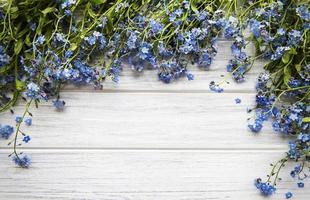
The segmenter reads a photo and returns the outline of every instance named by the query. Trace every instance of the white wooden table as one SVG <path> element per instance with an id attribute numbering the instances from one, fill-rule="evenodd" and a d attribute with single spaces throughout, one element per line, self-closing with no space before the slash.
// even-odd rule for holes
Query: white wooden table
<path id="1" fill-rule="evenodd" d="M 152 71 L 145 71 L 142 76 L 138 76 L 126 68 L 118 86 L 107 80 L 102 91 L 95 91 L 89 88 L 68 88 L 60 94 L 68 104 L 64 112 L 56 112 L 50 103 L 42 103 L 39 109 L 31 109 L 34 115 L 33 126 L 22 129 L 33 137 L 31 143 L 22 147 L 24 151 L 32 156 L 33 164 L 31 168 L 26 170 L 17 168 L 6 157 L 12 151 L 6 145 L 6 141 L 0 141 L 0 200 L 30 200 L 34 199 L 85 200 L 204 200 L 209 199 L 254 200 L 264 199 L 254 187 L 253 182 L 256 177 L 265 177 L 270 169 L 269 163 L 277 160 L 283 156 L 287 148 L 287 140 L 274 133 L 267 124 L 260 135 L 253 135 L 247 128 L 246 119 L 252 115 L 246 114 L 246 108 L 254 105 L 255 92 L 254 88 L 256 75 L 262 70 L 262 64 L 258 62 L 247 76 L 247 81 L 242 84 L 235 84 L 229 77 L 230 85 L 224 85 L 225 92 L 220 94 L 209 91 L 209 81 L 221 81 L 230 55 L 230 42 L 219 41 L 219 53 L 209 72 L 193 68 L 195 81 L 182 80 L 168 85 L 158 81 L 156 73 Z M 303 200 L 310 200 L 309 182 L 306 182 L 306 188 L 298 189 L 295 182 L 288 175 L 293 165 L 289 165 L 282 173 L 283 180 L 272 199 L 284 199 L 284 193 L 289 190 L 294 193 L 294 199 Z M 8 113 L 0 114 L 1 124 L 13 123 L 14 116 Z M 15 110 L 17 114 L 22 112 L 24 105 L 18 105 Z M 238 97 L 243 101 L 236 105 L 234 99 Z"/>

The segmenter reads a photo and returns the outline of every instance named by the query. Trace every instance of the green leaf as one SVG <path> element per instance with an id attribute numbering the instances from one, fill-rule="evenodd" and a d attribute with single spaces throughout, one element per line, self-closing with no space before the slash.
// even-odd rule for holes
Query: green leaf
<path id="1" fill-rule="evenodd" d="M 13 65 L 5 65 L 7 66 L 2 66 L 0 69 L 0 74 L 7 72 L 12 66 Z"/>
<path id="2" fill-rule="evenodd" d="M 15 84 L 16 82 L 16 89 L 19 91 L 23 91 L 26 87 L 24 82 L 17 79 L 16 78 Z"/>
<path id="3" fill-rule="evenodd" d="M 193 2 L 191 5 L 192 12 L 193 11 L 195 13 L 199 13 L 198 9 L 197 8 L 194 4 Z"/>
<path id="4" fill-rule="evenodd" d="M 284 82 L 287 86 L 288 84 L 288 83 L 291 77 L 291 74 L 289 69 L 287 65 L 284 69 Z"/>
<path id="5" fill-rule="evenodd" d="M 289 54 L 296 55 L 297 55 L 297 50 L 296 52 L 295 48 L 291 48 L 289 52 L 291 53 Z"/>
<path id="6" fill-rule="evenodd" d="M 31 46 L 32 44 L 32 42 L 30 38 L 30 32 L 26 37 L 25 42 L 27 46 Z"/>
<path id="7" fill-rule="evenodd" d="M 14 49 L 14 53 L 17 55 L 19 54 L 22 49 L 23 45 L 23 41 L 24 40 L 20 39 L 15 43 Z"/>
<path id="8" fill-rule="evenodd" d="M 181 20 L 184 21 L 187 19 L 188 15 L 188 13 L 186 13 L 182 18 Z"/>
<path id="9" fill-rule="evenodd" d="M 92 0 L 93 3 L 98 4 L 96 5 L 102 4 L 106 2 L 106 0 Z"/>
<path id="10" fill-rule="evenodd" d="M 286 64 L 289 62 L 291 56 L 290 51 L 287 51 L 287 53 L 286 51 L 282 57 L 282 61 L 285 65 Z"/>
<path id="11" fill-rule="evenodd" d="M 11 16 L 10 15 L 11 19 L 15 19 L 18 18 L 19 14 L 18 11 L 19 11 L 18 7 L 14 6 L 16 7 L 12 7 L 10 8 Z"/>
<path id="12" fill-rule="evenodd" d="M 89 15 L 93 18 L 96 18 L 96 14 L 94 12 L 92 8 L 88 9 L 88 11 Z"/>
<path id="13" fill-rule="evenodd" d="M 212 6 L 208 5 L 206 8 L 208 12 L 209 11 L 210 13 L 214 12 L 214 10 Z"/>
<path id="14" fill-rule="evenodd" d="M 266 64 L 265 64 L 263 68 L 266 70 L 276 69 L 275 68 L 276 65 L 277 67 L 278 61 L 272 61 L 270 62 Z"/>
<path id="15" fill-rule="evenodd" d="M 24 29 L 18 32 L 17 37 L 17 38 L 21 38 L 30 30 L 27 28 Z"/>
<path id="16" fill-rule="evenodd" d="M 298 72 L 302 71 L 301 70 L 301 67 L 303 67 L 299 64 L 297 64 L 296 63 L 295 68 L 297 71 Z"/>
<path id="17" fill-rule="evenodd" d="M 41 34 L 43 26 L 44 26 L 45 22 L 46 19 L 44 17 L 40 17 L 39 22 L 39 23 L 36 29 L 36 33 L 39 35 Z"/>
<path id="18" fill-rule="evenodd" d="M 71 43 L 70 48 L 71 51 L 74 51 L 77 47 L 76 43 Z"/>
<path id="19" fill-rule="evenodd" d="M 19 10 L 17 6 L 12 7 L 10 9 L 10 13 L 12 14 L 18 12 L 18 10 Z"/>
<path id="20" fill-rule="evenodd" d="M 310 122 L 310 117 L 305 117 L 302 119 L 302 123 L 303 122 L 307 123 Z"/>
<path id="21" fill-rule="evenodd" d="M 55 9 L 55 7 L 48 7 L 46 8 L 42 11 L 41 11 L 44 15 L 45 16 L 49 13 L 53 12 Z"/>

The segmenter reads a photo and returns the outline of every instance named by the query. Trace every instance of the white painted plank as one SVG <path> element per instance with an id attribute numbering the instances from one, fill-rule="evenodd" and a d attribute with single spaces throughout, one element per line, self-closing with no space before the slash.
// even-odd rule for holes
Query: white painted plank
<path id="1" fill-rule="evenodd" d="M 0 199 L 5 200 L 9 199 L 20 200 L 45 199 L 78 200 L 86 199 L 133 200 L 194 200 L 217 199 L 235 200 L 243 199 L 260 200 L 264 199 L 253 186 L 253 180 L 259 176 L 265 176 L 269 171 L 268 163 L 278 159 L 283 155 L 282 151 L 159 151 L 63 151 L 49 151 L 39 150 L 27 152 L 32 155 L 34 162 L 32 168 L 25 170 L 13 167 L 11 163 L 3 161 L 0 167 Z M 299 189 L 288 173 L 293 165 L 287 165 L 288 169 L 283 171 L 281 175 L 283 179 L 273 200 L 284 199 L 284 193 L 289 190 L 294 192 L 294 199 L 305 200 L 310 198 L 309 180 L 305 182 L 306 188 Z M 1 160 L 6 160 L 6 152 L 2 151 L 0 155 Z"/>
<path id="2" fill-rule="evenodd" d="M 253 115 L 246 113 L 246 108 L 254 103 L 255 94 L 237 93 L 133 93 L 104 93 L 82 92 L 63 92 L 62 97 L 67 101 L 67 108 L 62 112 L 58 112 L 48 103 L 42 103 L 39 109 L 31 108 L 34 118 L 32 126 L 23 128 L 24 132 L 29 133 L 33 139 L 29 145 L 22 145 L 26 147 L 39 148 L 144 148 L 151 148 L 224 149 L 265 149 L 287 149 L 287 141 L 272 131 L 270 125 L 266 125 L 262 134 L 256 136 L 247 129 L 247 118 Z M 2 123 L 11 123 L 15 120 L 13 115 L 7 113 L 0 115 Z M 22 113 L 23 107 L 19 106 L 15 109 L 16 114 Z M 234 99 L 238 97 L 242 100 L 242 104 L 236 104 Z M 5 148 L 5 144 L 2 140 L 0 147 Z"/>

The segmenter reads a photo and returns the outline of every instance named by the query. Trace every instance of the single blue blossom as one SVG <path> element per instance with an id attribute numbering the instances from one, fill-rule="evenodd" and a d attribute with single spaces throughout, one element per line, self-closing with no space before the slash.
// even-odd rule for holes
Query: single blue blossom
<path id="1" fill-rule="evenodd" d="M 54 37 L 54 42 L 55 40 L 56 44 L 62 44 L 66 43 L 67 39 L 66 41 L 66 36 L 62 33 L 56 33 Z"/>
<path id="2" fill-rule="evenodd" d="M 190 80 L 194 80 L 194 75 L 190 73 L 186 72 L 187 79 Z"/>
<path id="3" fill-rule="evenodd" d="M 30 118 L 25 119 L 24 121 L 26 125 L 31 126 L 32 124 L 32 119 Z"/>
<path id="4" fill-rule="evenodd" d="M 76 4 L 76 0 L 64 0 L 62 4 L 61 3 L 61 7 L 62 9 L 70 7 L 71 5 L 75 5 Z"/>
<path id="5" fill-rule="evenodd" d="M 37 26 L 36 23 L 32 22 L 31 23 L 30 21 L 29 26 L 32 31 L 35 31 Z"/>
<path id="6" fill-rule="evenodd" d="M 23 142 L 28 143 L 31 139 L 32 138 L 28 135 L 26 136 L 24 136 L 23 141 Z"/>
<path id="7" fill-rule="evenodd" d="M 88 36 L 84 38 L 85 41 L 91 46 L 92 46 L 96 44 L 97 38 L 94 36 Z"/>
<path id="8" fill-rule="evenodd" d="M 15 122 L 20 123 L 22 122 L 22 117 L 18 116 L 15 117 Z"/>
<path id="9" fill-rule="evenodd" d="M 290 79 L 288 83 L 289 86 L 293 88 L 294 88 L 298 87 L 302 85 L 302 81 L 297 79 Z"/>
<path id="10" fill-rule="evenodd" d="M 182 16 L 184 12 L 185 11 L 181 8 L 177 9 L 173 12 L 179 17 Z"/>
<path id="11" fill-rule="evenodd" d="M 277 34 L 281 36 L 285 35 L 286 33 L 285 29 L 284 28 L 281 28 L 277 29 Z"/>
<path id="12" fill-rule="evenodd" d="M 240 104 L 241 103 L 241 99 L 240 98 L 236 98 L 235 101 L 236 104 Z"/>
<path id="13" fill-rule="evenodd" d="M 249 124 L 248 127 L 253 133 L 257 133 L 260 132 L 263 126 L 263 121 L 259 119 L 258 120 L 257 118 L 253 124 Z"/>
<path id="14" fill-rule="evenodd" d="M 28 83 L 26 92 L 25 93 L 27 97 L 35 99 L 38 97 L 40 90 L 39 86 L 36 84 L 32 82 L 31 82 L 29 83 Z"/>
<path id="15" fill-rule="evenodd" d="M 64 12 L 65 15 L 67 16 L 71 16 L 72 14 L 71 10 L 66 9 Z"/>
<path id="16" fill-rule="evenodd" d="M 285 193 L 286 200 L 287 199 L 289 199 L 294 195 L 290 192 L 289 192 Z"/>
<path id="17" fill-rule="evenodd" d="M 40 35 L 37 39 L 36 42 L 37 44 L 42 45 L 43 44 L 45 40 L 45 36 L 44 35 Z"/>
<path id="18" fill-rule="evenodd" d="M 67 59 L 73 56 L 73 52 L 69 50 L 65 52 L 65 58 L 67 58 Z"/>
<path id="19" fill-rule="evenodd" d="M 65 105 L 65 101 L 58 99 L 56 100 L 54 100 L 53 103 L 54 107 L 58 110 L 63 110 Z"/>
<path id="20" fill-rule="evenodd" d="M 299 188 L 304 188 L 304 183 L 302 182 L 298 182 L 297 184 Z"/>

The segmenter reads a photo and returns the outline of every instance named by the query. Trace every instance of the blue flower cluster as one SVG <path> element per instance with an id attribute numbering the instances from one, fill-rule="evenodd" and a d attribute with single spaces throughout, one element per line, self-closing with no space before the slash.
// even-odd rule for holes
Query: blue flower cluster
<path id="1" fill-rule="evenodd" d="M 246 41 L 245 43 L 244 37 L 241 31 L 241 25 L 236 18 L 232 17 L 231 17 L 226 21 L 224 29 L 224 34 L 225 38 L 229 39 L 233 39 L 233 42 L 231 46 L 232 56 L 233 54 L 233 59 L 230 60 L 226 67 L 227 71 L 231 73 L 234 80 L 239 83 L 244 81 L 245 79 L 245 73 L 249 70 L 248 67 L 250 66 L 251 62 L 249 56 L 246 54 L 244 50 L 246 46 Z"/>
<path id="2" fill-rule="evenodd" d="M 257 45 L 257 50 L 263 58 L 270 60 L 265 69 L 270 73 L 263 73 L 259 75 L 256 87 L 257 92 L 256 97 L 256 107 L 252 109 L 255 113 L 255 117 L 248 126 L 251 131 L 255 133 L 260 132 L 263 127 L 263 123 L 269 119 L 272 123 L 272 127 L 275 132 L 285 136 L 295 137 L 289 143 L 289 148 L 285 160 L 291 160 L 303 163 L 303 168 L 299 164 L 291 173 L 292 177 L 300 176 L 303 173 L 305 179 L 308 176 L 305 171 L 309 171 L 306 166 L 309 162 L 310 136 L 310 108 L 308 99 L 309 87 L 309 69 L 307 61 L 299 55 L 305 52 L 306 39 L 306 35 L 309 30 L 309 24 L 310 8 L 305 4 L 298 5 L 294 2 L 288 3 L 288 1 L 278 0 L 261 8 L 257 8 L 252 14 L 252 18 L 248 20 L 248 25 Z M 275 184 L 271 188 L 269 181 L 273 178 L 275 183 L 278 178 L 275 172 L 268 177 L 268 182 L 264 184 L 260 182 L 255 184 L 260 191 L 267 196 L 274 192 L 269 192 L 268 188 L 272 191 Z M 284 196 L 288 199 L 294 195 L 288 191 Z M 231 71 L 233 63 L 231 62 L 228 67 Z M 301 181 L 297 186 L 304 187 Z M 233 51 L 238 53 L 238 50 L 232 49 Z M 294 18 L 290 21 L 286 18 Z M 282 169 L 279 166 L 278 170 Z"/>
<path id="3" fill-rule="evenodd" d="M 13 134 L 14 130 L 14 128 L 12 126 L 8 125 L 0 125 L 0 139 L 7 139 Z"/>
<path id="4" fill-rule="evenodd" d="M 164 24 L 156 19 L 148 18 L 139 14 L 132 21 L 129 28 L 125 31 L 124 36 L 127 45 L 118 50 L 118 61 L 121 63 L 128 63 L 134 71 L 141 72 L 145 69 L 156 69 L 158 72 L 158 78 L 165 83 L 169 83 L 182 77 L 186 77 L 190 80 L 193 80 L 193 75 L 187 71 L 188 64 L 193 64 L 203 69 L 209 69 L 214 57 L 217 53 L 217 49 L 216 45 L 218 33 L 224 28 L 218 25 L 223 23 L 223 12 L 218 11 L 212 15 L 202 11 L 193 12 L 188 6 L 188 2 L 184 1 L 181 8 L 170 10 L 166 12 L 169 19 L 169 24 Z M 196 22 L 195 27 L 190 27 L 186 30 L 180 30 L 181 26 L 189 22 Z M 162 34 L 170 36 L 163 39 L 158 37 Z M 108 49 L 115 45 L 107 44 Z M 143 34 L 147 31 L 147 38 Z M 186 12 L 186 18 L 183 17 Z"/>
<path id="5" fill-rule="evenodd" d="M 301 19 L 305 20 L 306 21 L 310 21 L 310 14 L 309 7 L 308 7 L 304 4 L 301 5 L 296 8 L 296 12 L 298 16 L 299 15 Z"/>
<path id="6" fill-rule="evenodd" d="M 10 47 L 11 43 L 1 40 L 0 50 L 0 72 L 4 72 L 1 68 L 12 65 L 11 60 L 20 67 L 11 74 L 1 74 L 0 79 L 1 85 L 10 85 L 7 90 L 1 89 L 0 96 L 1 106 L 14 100 L 10 95 L 11 88 L 16 89 L 15 94 L 20 95 L 29 104 L 33 103 L 37 106 L 40 101 L 50 101 L 57 111 L 64 110 L 66 102 L 61 99 L 59 92 L 64 84 L 71 84 L 80 86 L 85 84 L 92 85 L 97 89 L 101 89 L 104 81 L 109 78 L 114 82 L 119 81 L 123 67 L 128 66 L 137 73 L 150 69 L 156 71 L 158 79 L 164 83 L 170 83 L 185 76 L 189 80 L 193 80 L 194 76 L 188 69 L 188 65 L 194 65 L 203 70 L 209 69 L 217 52 L 217 39 L 226 26 L 224 35 L 229 38 L 237 34 L 235 20 L 225 20 L 225 12 L 219 9 L 217 4 L 208 6 L 204 3 L 181 0 L 177 3 L 173 1 L 162 2 L 158 4 L 152 1 L 148 3 L 148 9 L 134 10 L 144 7 L 140 2 L 123 2 L 119 1 L 112 6 L 104 6 L 95 2 L 89 2 L 86 6 L 84 1 L 68 0 L 50 2 L 47 9 L 47 2 L 39 2 L 36 6 L 42 13 L 42 18 L 30 17 L 26 6 L 22 8 L 26 13 L 20 12 L 19 22 L 28 25 L 29 33 L 21 35 L 23 43 L 16 43 L 15 48 Z M 27 109 L 24 115 L 16 117 L 16 135 L 22 134 L 22 142 L 27 143 L 31 140 L 30 136 L 25 134 L 20 130 L 23 121 L 27 127 L 32 125 L 32 114 Z M 14 155 L 13 159 L 17 165 L 28 168 L 31 158 L 18 156 L 14 146 Z M 9 138 L 14 129 L 9 126 L 1 126 L 1 138 Z M 212 91 L 223 92 L 223 88 L 211 81 L 209 86 Z M 10 38 L 10 34 L 5 36 Z"/>
<path id="7" fill-rule="evenodd" d="M 38 98 L 40 90 L 39 86 L 36 84 L 32 82 L 31 82 L 27 85 L 26 96 L 33 99 L 34 99 Z"/>
<path id="8" fill-rule="evenodd" d="M 31 164 L 31 158 L 27 155 L 21 155 L 17 156 L 14 156 L 13 158 L 13 162 L 18 166 L 24 168 L 29 168 Z"/>
<path id="9" fill-rule="evenodd" d="M 150 32 L 151 35 L 155 35 L 159 33 L 163 30 L 163 25 L 159 22 L 155 20 L 151 19 L 149 23 L 151 31 Z"/>
<path id="10" fill-rule="evenodd" d="M 258 190 L 260 190 L 261 194 L 265 196 L 270 196 L 275 193 L 276 189 L 274 186 L 269 183 L 267 183 L 261 182 L 263 181 L 259 178 L 255 180 L 255 185 Z"/>
<path id="11" fill-rule="evenodd" d="M 271 58 L 271 60 L 276 60 L 281 59 L 285 51 L 296 47 L 303 42 L 302 36 L 307 29 L 302 26 L 300 30 L 290 29 L 292 30 L 285 29 L 281 26 L 281 22 L 283 22 L 285 15 L 285 9 L 295 9 L 296 15 L 300 15 L 300 18 L 307 21 L 307 16 L 309 17 L 310 13 L 305 4 L 296 7 L 296 4 L 288 5 L 287 2 L 278 0 L 268 6 L 264 9 L 257 9 L 255 13 L 253 14 L 253 18 L 249 20 L 250 29 L 255 39 L 260 40 L 260 47 L 259 51 L 263 52 L 263 56 L 266 58 Z"/>
<path id="12" fill-rule="evenodd" d="M 95 45 L 99 46 L 97 47 L 99 50 L 103 50 L 106 46 L 106 42 L 107 44 L 105 36 L 103 36 L 103 34 L 97 31 L 94 31 L 92 35 L 85 37 L 84 39 L 88 46 L 89 45 L 91 47 L 95 46 Z"/>

